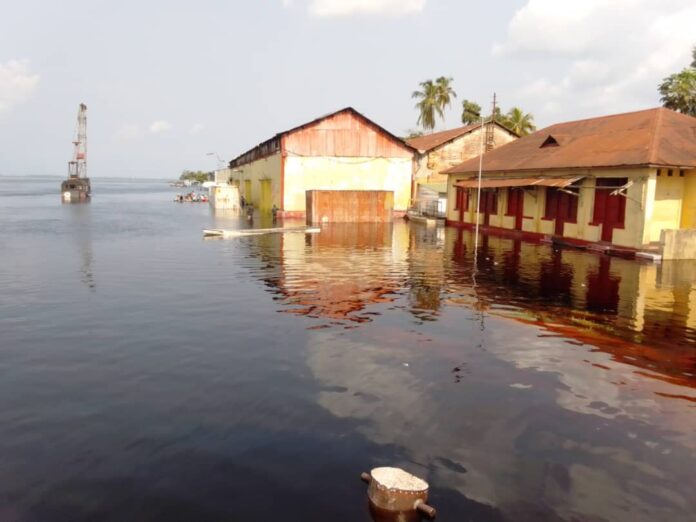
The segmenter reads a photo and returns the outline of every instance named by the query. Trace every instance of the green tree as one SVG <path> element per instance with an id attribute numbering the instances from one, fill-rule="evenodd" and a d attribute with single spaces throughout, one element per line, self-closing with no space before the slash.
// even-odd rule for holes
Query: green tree
<path id="1" fill-rule="evenodd" d="M 659 90 L 663 106 L 691 116 L 696 116 L 696 68 L 689 67 L 678 73 L 673 74 L 664 79 L 659 86 Z"/>
<path id="2" fill-rule="evenodd" d="M 536 128 L 533 121 L 535 119 L 531 113 L 525 113 L 518 107 L 512 107 L 505 116 L 504 122 L 500 122 L 509 129 L 521 136 L 526 135 L 535 130 Z"/>
<path id="3" fill-rule="evenodd" d="M 453 78 L 441 76 L 436 79 L 435 84 L 437 92 L 437 106 L 440 117 L 444 119 L 444 110 L 450 106 L 453 98 L 457 96 L 451 85 Z"/>
<path id="4" fill-rule="evenodd" d="M 436 121 L 435 120 L 438 109 L 438 89 L 431 79 L 420 83 L 421 90 L 413 91 L 412 98 L 419 100 L 415 106 L 419 112 L 417 124 L 422 126 L 425 130 L 430 130 L 434 129 Z"/>
<path id="5" fill-rule="evenodd" d="M 422 126 L 426 130 L 432 131 L 435 127 L 438 116 L 444 120 L 444 112 L 447 107 L 451 105 L 452 99 L 457 96 L 451 85 L 453 79 L 442 76 L 434 80 L 427 80 L 419 84 L 422 89 L 412 92 L 412 98 L 419 100 L 415 106 L 419 112 L 417 124 Z"/>
<path id="6" fill-rule="evenodd" d="M 208 173 L 201 171 L 196 171 L 184 170 L 178 179 L 183 180 L 188 180 L 197 181 L 202 183 L 208 180 Z"/>
<path id="7" fill-rule="evenodd" d="M 462 103 L 462 114 L 461 119 L 463 124 L 471 124 L 476 122 L 480 120 L 481 114 L 481 106 L 474 102 L 465 99 Z"/>
<path id="8" fill-rule="evenodd" d="M 657 87 L 661 96 L 661 101 L 665 107 L 692 116 L 696 116 L 696 46 L 692 51 L 692 56 L 693 60 L 689 67 L 685 68 L 680 73 L 675 73 L 663 79 L 662 83 Z"/>

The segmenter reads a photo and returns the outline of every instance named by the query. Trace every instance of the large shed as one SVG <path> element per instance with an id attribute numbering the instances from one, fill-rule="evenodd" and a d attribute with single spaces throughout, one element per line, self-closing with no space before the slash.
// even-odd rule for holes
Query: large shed
<path id="1" fill-rule="evenodd" d="M 394 212 L 405 213 L 411 197 L 414 149 L 399 138 L 352 108 L 348 107 L 277 134 L 230 161 L 231 182 L 239 185 L 243 198 L 262 211 L 269 211 L 274 205 L 283 217 L 304 217 L 306 209 L 306 192 L 314 190 L 377 191 L 393 191 Z"/>

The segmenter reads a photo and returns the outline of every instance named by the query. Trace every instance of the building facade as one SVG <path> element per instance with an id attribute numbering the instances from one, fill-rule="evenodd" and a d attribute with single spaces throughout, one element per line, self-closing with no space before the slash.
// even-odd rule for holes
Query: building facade
<path id="1" fill-rule="evenodd" d="M 596 243 L 631 249 L 659 247 L 663 230 L 696 229 L 696 119 L 662 108 L 553 125 L 484 155 L 478 223 L 491 231 L 513 231 L 524 234 L 550 237 L 557 241 L 578 244 Z M 457 226 L 474 226 L 477 221 L 478 160 L 471 160 L 448 170 L 448 223 Z"/>
<path id="2" fill-rule="evenodd" d="M 420 213 L 429 215 L 446 213 L 447 191 L 447 175 L 442 172 L 471 158 L 479 156 L 482 147 L 487 151 L 515 140 L 518 136 L 513 132 L 498 123 L 488 123 L 482 128 L 481 123 L 477 123 L 453 129 L 416 137 L 406 140 L 409 145 L 418 151 L 415 156 L 414 190 L 413 205 Z"/>
<path id="3" fill-rule="evenodd" d="M 238 185 L 244 200 L 265 212 L 275 206 L 279 211 L 279 215 L 289 217 L 304 217 L 306 208 L 306 191 L 313 190 L 391 191 L 394 195 L 394 212 L 406 212 L 411 195 L 414 149 L 352 108 L 346 108 L 289 130 L 281 132 L 231 161 L 231 183 Z"/>

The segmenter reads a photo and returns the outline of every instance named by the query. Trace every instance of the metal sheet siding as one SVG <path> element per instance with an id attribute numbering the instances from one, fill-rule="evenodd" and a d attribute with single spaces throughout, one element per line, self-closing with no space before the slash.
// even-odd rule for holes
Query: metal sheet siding
<path id="1" fill-rule="evenodd" d="M 366 191 L 344 190 L 329 191 L 323 190 L 307 190 L 306 195 L 306 217 L 308 225 L 325 222 L 334 223 L 387 223 L 393 220 L 394 193 L 390 191 Z"/>
<path id="2" fill-rule="evenodd" d="M 352 113 L 343 112 L 322 120 L 313 125 L 290 132 L 285 137 L 285 145 L 288 155 L 307 156 L 361 157 L 384 157 L 407 158 L 412 156 L 412 151 L 397 142 L 389 136 Z"/>

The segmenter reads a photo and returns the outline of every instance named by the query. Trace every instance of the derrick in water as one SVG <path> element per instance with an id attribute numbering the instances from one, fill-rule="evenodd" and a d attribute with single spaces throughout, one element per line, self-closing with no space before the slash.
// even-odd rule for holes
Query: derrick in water
<path id="1" fill-rule="evenodd" d="M 91 193 L 90 179 L 87 176 L 87 146 L 86 123 L 86 105 L 81 103 L 78 110 L 77 125 L 75 137 L 73 142 L 74 148 L 72 160 L 68 162 L 68 178 L 61 183 L 61 195 L 63 202 L 83 202 L 89 200 Z"/>

